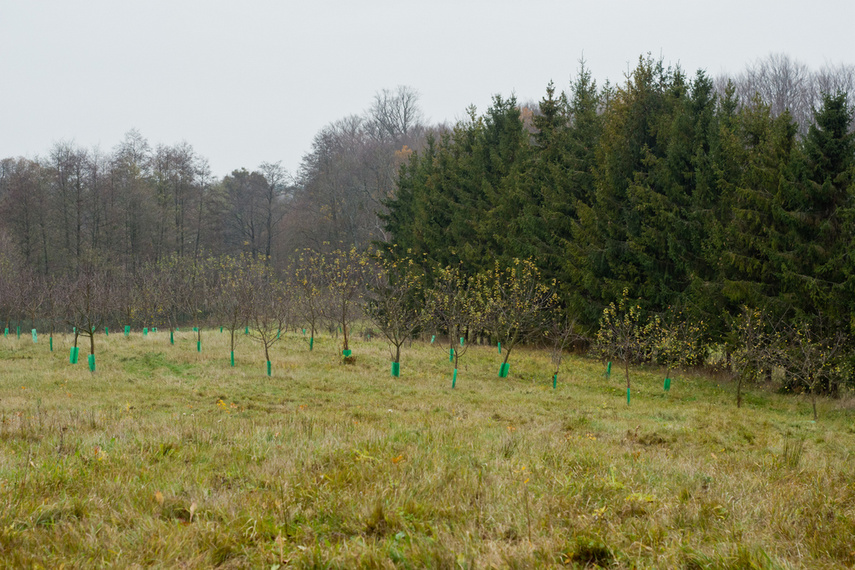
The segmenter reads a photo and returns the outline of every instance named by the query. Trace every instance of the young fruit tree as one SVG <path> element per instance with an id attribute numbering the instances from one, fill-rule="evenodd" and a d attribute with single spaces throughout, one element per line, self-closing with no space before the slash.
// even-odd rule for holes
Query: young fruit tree
<path id="1" fill-rule="evenodd" d="M 72 361 L 77 362 L 77 344 L 79 336 L 88 337 L 90 349 L 88 361 L 91 372 L 95 372 L 95 333 L 102 328 L 115 309 L 114 304 L 114 295 L 113 276 L 107 271 L 91 264 L 87 264 L 81 267 L 77 276 L 67 278 L 64 285 L 64 293 L 62 297 L 66 322 L 75 329 Z"/>
<path id="2" fill-rule="evenodd" d="M 703 342 L 705 331 L 705 326 L 702 320 L 688 318 L 680 311 L 669 311 L 663 319 L 655 317 L 652 323 L 650 351 L 650 361 L 666 366 L 664 385 L 665 391 L 669 391 L 671 384 L 671 373 L 674 368 L 702 365 L 707 353 L 707 349 Z"/>
<path id="3" fill-rule="evenodd" d="M 449 360 L 454 366 L 452 388 L 455 388 L 460 359 L 468 350 L 470 343 L 465 340 L 468 333 L 480 330 L 483 325 L 485 309 L 483 303 L 483 297 L 474 278 L 468 278 L 463 275 L 459 267 L 448 267 L 438 269 L 435 275 L 434 284 L 426 296 L 426 311 L 430 324 L 439 332 L 447 335 Z"/>
<path id="4" fill-rule="evenodd" d="M 174 333 L 182 316 L 183 311 L 185 294 L 184 289 L 186 281 L 183 274 L 183 263 L 177 255 L 160 258 L 150 269 L 150 272 L 142 285 L 146 289 L 142 294 L 147 299 L 156 299 L 169 330 L 169 343 L 174 345 Z"/>
<path id="5" fill-rule="evenodd" d="M 733 371 L 737 381 L 737 407 L 741 408 L 743 397 L 743 387 L 745 383 L 755 381 L 764 370 L 771 370 L 774 364 L 780 361 L 780 352 L 782 345 L 780 332 L 776 330 L 769 321 L 768 317 L 759 309 L 743 306 L 739 314 L 732 323 L 732 341 L 735 345 L 732 355 L 732 361 Z"/>
<path id="6" fill-rule="evenodd" d="M 333 323 L 337 324 L 341 329 L 343 336 L 343 341 L 341 349 L 344 363 L 354 363 L 349 344 L 351 322 L 361 313 L 361 306 L 364 297 L 365 279 L 368 262 L 367 256 L 353 248 L 346 250 L 337 250 L 325 257 L 325 261 L 322 265 L 322 277 L 328 296 L 328 302 L 324 306 L 324 315 Z"/>
<path id="7" fill-rule="evenodd" d="M 248 321 L 252 310 L 254 280 L 251 272 L 254 268 L 254 260 L 247 254 L 242 254 L 236 257 L 222 256 L 217 259 L 213 267 L 215 276 L 213 290 L 213 297 L 214 313 L 229 332 L 230 344 L 230 365 L 234 366 L 235 343 L 237 331 L 248 326 Z"/>
<path id="8" fill-rule="evenodd" d="M 248 318 L 250 334 L 250 339 L 256 341 L 263 347 L 268 376 L 272 376 L 272 365 L 270 357 L 270 348 L 280 340 L 281 331 L 285 329 L 289 322 L 292 306 L 291 288 L 286 286 L 283 282 L 277 279 L 264 257 L 252 258 L 247 267 L 248 278 L 250 283 L 251 299 Z"/>
<path id="9" fill-rule="evenodd" d="M 654 321 L 650 321 L 643 315 L 640 305 L 628 298 L 628 290 L 625 289 L 617 307 L 613 301 L 604 309 L 596 339 L 596 349 L 604 359 L 622 361 L 624 365 L 626 382 L 627 404 L 631 401 L 631 387 L 629 371 L 630 364 L 644 361 L 648 357 L 649 348 L 654 337 L 653 332 L 655 325 Z"/>
<path id="10" fill-rule="evenodd" d="M 318 323 L 323 314 L 325 299 L 324 275 L 323 271 L 324 255 L 307 248 L 300 252 L 297 260 L 290 272 L 293 277 L 292 281 L 299 294 L 294 307 L 295 313 L 308 330 L 308 349 L 312 352 Z"/>
<path id="11" fill-rule="evenodd" d="M 785 334 L 785 346 L 780 352 L 780 363 L 799 385 L 803 386 L 810 395 L 814 421 L 818 420 L 817 403 L 818 392 L 833 392 L 834 377 L 842 377 L 842 359 L 844 348 L 848 345 L 846 335 L 840 330 L 824 330 L 821 325 L 812 327 L 810 323 L 803 322 L 787 327 Z"/>
<path id="12" fill-rule="evenodd" d="M 420 268 L 410 259 L 384 261 L 371 266 L 367 274 L 367 294 L 364 309 L 366 315 L 380 330 L 391 345 L 392 354 L 391 376 L 400 377 L 401 348 L 423 324 L 425 313 L 422 300 L 424 276 Z"/>
<path id="13" fill-rule="evenodd" d="M 496 262 L 495 267 L 477 279 L 483 296 L 484 312 L 484 326 L 497 340 L 504 356 L 498 373 L 499 377 L 507 377 L 509 372 L 509 360 L 512 350 L 518 343 L 533 339 L 543 328 L 548 310 L 557 305 L 557 298 L 555 293 L 542 283 L 540 272 L 531 260 L 514 259 L 508 267 L 502 267 Z"/>
<path id="14" fill-rule="evenodd" d="M 560 367 L 564 359 L 565 353 L 568 348 L 571 344 L 578 336 L 576 332 L 576 321 L 567 313 L 558 309 L 553 309 L 544 332 L 544 336 L 550 350 L 551 361 L 554 366 L 553 378 L 553 389 L 557 388 L 557 383 Z"/>

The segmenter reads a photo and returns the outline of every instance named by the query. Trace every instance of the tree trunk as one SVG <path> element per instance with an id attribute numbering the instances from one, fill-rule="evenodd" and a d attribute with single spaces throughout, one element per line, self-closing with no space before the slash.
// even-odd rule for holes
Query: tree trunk
<path id="1" fill-rule="evenodd" d="M 742 389 L 743 377 L 741 373 L 738 378 L 737 387 L 737 407 L 741 409 L 742 399 Z"/>

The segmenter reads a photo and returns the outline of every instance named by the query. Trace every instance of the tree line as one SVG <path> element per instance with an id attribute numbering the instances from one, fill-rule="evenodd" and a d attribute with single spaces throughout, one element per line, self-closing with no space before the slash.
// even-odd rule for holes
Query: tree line
<path id="1" fill-rule="evenodd" d="M 401 252 L 422 260 L 429 276 L 436 268 L 461 265 L 473 276 L 498 262 L 506 266 L 514 259 L 532 259 L 547 283 L 554 283 L 562 306 L 592 336 L 604 327 L 604 311 L 618 303 L 635 306 L 642 321 L 681 318 L 704 326 L 699 340 L 708 352 L 722 346 L 729 357 L 741 348 L 738 321 L 745 311 L 759 310 L 769 331 L 786 322 L 831 344 L 840 334 L 850 338 L 855 315 L 851 300 L 855 291 L 855 200 L 855 143 L 850 91 L 819 92 L 809 124 L 802 128 L 788 108 L 778 109 L 757 90 L 750 98 L 740 97 L 734 80 L 720 88 L 702 71 L 691 77 L 648 56 L 642 57 L 623 85 L 598 87 L 584 65 L 569 92 L 559 94 L 551 84 L 534 114 L 511 98 L 496 97 L 483 116 L 474 112 L 448 132 L 428 139 L 423 150 L 414 154 L 402 169 L 397 194 L 386 202 L 387 248 L 393 258 Z M 768 358 L 753 374 L 769 377 L 775 364 Z M 648 359 L 639 348 L 633 359 Z"/>

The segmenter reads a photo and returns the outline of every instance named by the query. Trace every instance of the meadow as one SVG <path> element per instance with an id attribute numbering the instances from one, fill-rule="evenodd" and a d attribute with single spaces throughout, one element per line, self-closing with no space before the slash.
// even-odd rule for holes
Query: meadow
<path id="1" fill-rule="evenodd" d="M 301 333 L 288 332 L 273 349 L 271 377 L 267 376 L 261 347 L 240 335 L 233 369 L 229 364 L 228 333 L 205 329 L 200 353 L 191 331 L 178 332 L 171 346 L 168 332 L 98 335 L 96 372 L 91 374 L 82 353 L 79 365 L 68 364 L 71 335 L 56 336 L 50 353 L 46 337 L 0 337 L 0 568 L 162 567 L 285 568 L 508 568 L 555 567 L 675 568 L 852 568 L 855 560 L 855 399 L 819 400 L 819 420 L 813 423 L 810 403 L 802 397 L 777 394 L 763 386 L 750 386 L 742 409 L 735 406 L 735 387 L 723 374 L 674 372 L 669 393 L 663 390 L 663 369 L 632 369 L 632 403 L 627 405 L 622 374 L 606 377 L 603 363 L 583 356 L 567 356 L 554 390 L 548 352 L 516 348 L 508 378 L 497 378 L 500 360 L 496 347 L 474 346 L 463 356 L 455 390 L 447 352 L 424 341 L 404 348 L 400 378 L 391 378 L 388 344 L 363 335 L 352 342 L 354 365 L 341 365 L 336 338 L 318 337 L 311 352 Z"/>

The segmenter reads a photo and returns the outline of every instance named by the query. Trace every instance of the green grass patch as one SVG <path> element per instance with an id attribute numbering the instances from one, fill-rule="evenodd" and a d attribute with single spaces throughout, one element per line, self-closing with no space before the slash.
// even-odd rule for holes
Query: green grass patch
<path id="1" fill-rule="evenodd" d="M 720 568 L 850 568 L 855 562 L 855 424 L 851 397 L 819 401 L 820 421 L 813 423 L 809 401 L 750 386 L 744 408 L 736 409 L 734 385 L 693 373 L 674 374 L 670 392 L 662 391 L 662 370 L 632 370 L 633 400 L 627 407 L 622 375 L 604 376 L 602 363 L 579 357 L 568 358 L 554 390 L 548 353 L 522 348 L 515 350 L 509 379 L 496 378 L 500 358 L 493 347 L 473 346 L 462 361 L 455 390 L 446 353 L 419 341 L 405 349 L 400 378 L 390 377 L 388 347 L 378 339 L 354 342 L 355 365 L 342 366 L 337 339 L 322 335 L 310 353 L 300 334 L 285 334 L 272 353 L 273 375 L 268 378 L 261 348 L 240 335 L 234 369 L 229 365 L 228 334 L 204 330 L 202 354 L 197 352 L 192 332 L 178 333 L 170 346 L 167 333 L 97 336 L 98 372 L 67 362 L 71 336 L 56 335 L 54 353 L 23 338 L 0 341 L 0 567 L 183 566 L 334 568 L 372 567 L 429 568 L 511 567 Z"/>

